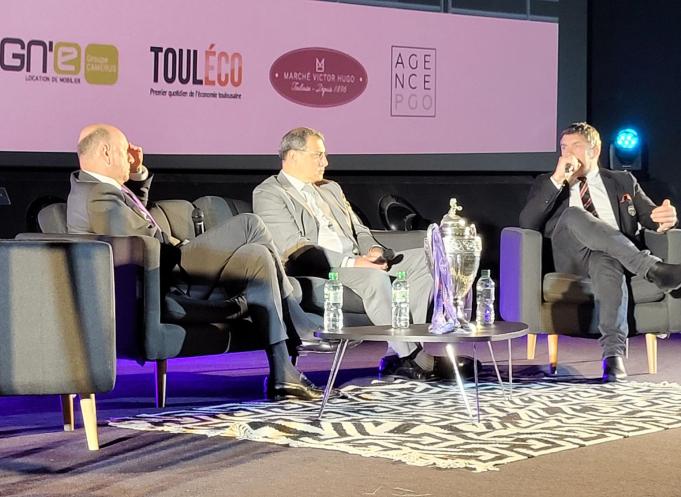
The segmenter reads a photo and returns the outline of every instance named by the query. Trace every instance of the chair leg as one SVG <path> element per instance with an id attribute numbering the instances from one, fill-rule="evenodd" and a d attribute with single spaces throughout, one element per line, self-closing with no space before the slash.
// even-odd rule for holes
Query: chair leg
<path id="1" fill-rule="evenodd" d="M 62 410 L 64 431 L 73 431 L 75 427 L 74 412 L 74 394 L 64 394 L 60 396 Z"/>
<path id="2" fill-rule="evenodd" d="M 647 351 L 648 369 L 649 374 L 657 374 L 657 339 L 656 335 L 651 333 L 645 334 Z"/>
<path id="3" fill-rule="evenodd" d="M 527 359 L 530 360 L 535 358 L 536 351 L 537 335 L 535 334 L 528 334 L 527 337 Z"/>
<path id="4" fill-rule="evenodd" d="M 550 374 L 556 374 L 557 370 L 558 352 L 558 339 L 559 335 L 555 334 L 548 334 L 547 338 L 549 357 L 549 368 Z"/>
<path id="5" fill-rule="evenodd" d="M 88 447 L 88 449 L 92 451 L 99 450 L 99 446 L 97 428 L 97 422 L 95 396 L 94 394 L 80 394 L 80 404 Z"/>
<path id="6" fill-rule="evenodd" d="M 156 388 L 156 407 L 161 408 L 165 408 L 166 398 L 167 370 L 167 360 L 157 360 L 155 364 L 156 364 L 155 372 Z"/>

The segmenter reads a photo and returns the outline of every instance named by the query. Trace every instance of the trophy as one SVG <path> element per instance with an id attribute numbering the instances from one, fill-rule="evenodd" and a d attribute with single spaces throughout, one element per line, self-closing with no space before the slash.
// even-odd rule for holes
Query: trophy
<path id="1" fill-rule="evenodd" d="M 458 215 L 458 211 L 462 211 L 462 207 L 457 204 L 457 200 L 453 198 L 450 201 L 450 210 L 443 218 L 440 224 L 440 232 L 446 256 L 449 262 L 452 282 L 453 304 L 459 326 L 457 331 L 466 332 L 475 332 L 475 326 L 468 322 L 465 310 L 464 300 L 471 289 L 478 271 L 482 244 L 474 224 L 468 224 L 466 220 Z"/>

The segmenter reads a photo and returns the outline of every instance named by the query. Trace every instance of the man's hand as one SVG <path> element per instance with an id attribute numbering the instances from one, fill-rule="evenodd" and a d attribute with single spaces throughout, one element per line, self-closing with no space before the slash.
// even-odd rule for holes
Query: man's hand
<path id="1" fill-rule="evenodd" d="M 128 158 L 130 165 L 130 173 L 134 174 L 138 172 L 143 164 L 143 151 L 141 147 L 129 143 L 128 150 Z"/>
<path id="2" fill-rule="evenodd" d="M 381 259 L 383 256 L 383 248 L 379 246 L 372 246 L 366 255 L 367 258 L 373 262 L 374 262 L 378 259 Z"/>
<path id="3" fill-rule="evenodd" d="M 556 168 L 552 176 L 552 178 L 556 183 L 561 184 L 566 180 L 569 184 L 573 184 L 574 180 L 577 176 L 578 172 L 582 169 L 583 165 L 579 159 L 573 155 L 567 156 L 560 156 L 558 160 Z"/>
<path id="4" fill-rule="evenodd" d="M 361 267 L 375 269 L 385 271 L 387 270 L 388 266 L 387 262 L 383 261 L 377 262 L 375 258 L 372 259 L 369 255 L 364 256 L 359 256 L 354 258 L 354 267 Z"/>
<path id="5" fill-rule="evenodd" d="M 651 219 L 659 225 L 657 231 L 658 232 L 665 232 L 674 227 L 677 222 L 677 216 L 675 207 L 671 205 L 670 199 L 665 199 L 662 204 L 651 211 Z"/>

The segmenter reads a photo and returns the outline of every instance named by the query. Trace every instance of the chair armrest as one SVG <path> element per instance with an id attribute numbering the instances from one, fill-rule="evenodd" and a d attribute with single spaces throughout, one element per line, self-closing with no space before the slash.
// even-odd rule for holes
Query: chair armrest
<path id="1" fill-rule="evenodd" d="M 652 254 L 660 258 L 667 263 L 677 264 L 681 263 L 681 229 L 673 229 L 661 234 L 651 230 L 644 230 L 644 236 L 645 244 Z M 681 291 L 677 290 L 667 294 L 666 298 L 670 332 L 676 332 L 681 331 Z"/>
<path id="2" fill-rule="evenodd" d="M 499 297 L 499 309 L 501 317 L 507 321 L 518 321 L 528 324 L 530 331 L 535 332 L 540 331 L 541 323 L 542 285 L 542 235 L 538 231 L 513 227 L 507 227 L 502 230 L 500 244 L 500 274 Z"/>
<path id="3" fill-rule="evenodd" d="M 655 255 L 668 263 L 677 264 L 681 263 L 681 229 L 673 229 L 661 234 L 651 230 L 644 230 L 644 239 L 646 247 Z"/>
<path id="4" fill-rule="evenodd" d="M 392 249 L 396 252 L 417 248 L 423 248 L 427 232 L 424 230 L 402 231 L 371 230 L 372 234 L 377 241 L 383 245 Z"/>
<path id="5" fill-rule="evenodd" d="M 160 261 L 160 243 L 157 239 L 146 236 L 110 236 L 87 234 L 57 234 L 21 233 L 16 238 L 22 240 L 51 240 L 88 241 L 95 240 L 107 242 L 111 246 L 113 255 L 116 301 L 117 357 L 145 360 L 150 358 L 147 352 L 162 334 L 161 328 Z"/>

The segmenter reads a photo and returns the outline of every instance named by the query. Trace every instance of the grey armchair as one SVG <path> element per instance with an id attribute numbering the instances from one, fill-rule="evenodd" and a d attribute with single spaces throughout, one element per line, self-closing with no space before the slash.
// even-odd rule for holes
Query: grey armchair
<path id="1" fill-rule="evenodd" d="M 537 334 L 548 334 L 549 361 L 551 372 L 555 372 L 558 359 L 558 336 L 565 335 L 596 339 L 599 335 L 594 314 L 593 296 L 590 280 L 570 274 L 553 272 L 553 264 L 548 240 L 544 240 L 540 232 L 513 227 L 503 229 L 501 236 L 500 253 L 500 277 L 499 310 L 503 320 L 526 322 L 530 331 L 527 344 L 527 359 L 534 359 Z M 646 334 L 648 369 L 651 374 L 657 372 L 657 335 L 663 335 L 681 330 L 681 296 L 676 293 L 666 294 L 642 277 L 632 277 L 630 284 L 630 334 Z M 655 255 L 670 263 L 681 263 L 681 230 L 672 230 L 664 235 L 647 230 L 644 234 L 646 246 Z"/>
<path id="2" fill-rule="evenodd" d="M 177 288 L 163 293 L 161 287 L 160 254 L 161 247 L 158 240 L 144 236 L 109 236 L 65 234 L 66 229 L 65 204 L 57 203 L 43 208 L 38 217 L 43 234 L 20 234 L 18 239 L 96 240 L 106 242 L 112 249 L 115 274 L 117 357 L 133 359 L 141 363 L 152 360 L 155 364 L 156 405 L 164 408 L 166 400 L 168 360 L 173 358 L 216 354 L 265 348 L 265 344 L 258 341 L 246 312 L 243 295 L 229 298 L 216 292 L 207 300 L 188 298 Z M 193 238 L 193 230 L 189 231 L 192 206 L 188 201 L 167 201 L 166 211 L 152 211 L 159 223 L 173 223 L 172 234 L 178 238 Z"/>
<path id="3" fill-rule="evenodd" d="M 67 241 L 29 241 L 1 240 L 0 245 L 0 276 L 4 289 L 0 294 L 0 395 L 61 395 L 65 431 L 74 430 L 73 397 L 79 393 L 81 410 L 89 450 L 99 449 L 95 402 L 95 393 L 111 391 L 115 382 L 115 332 L 112 249 L 108 244 L 96 241 L 77 242 Z"/>

